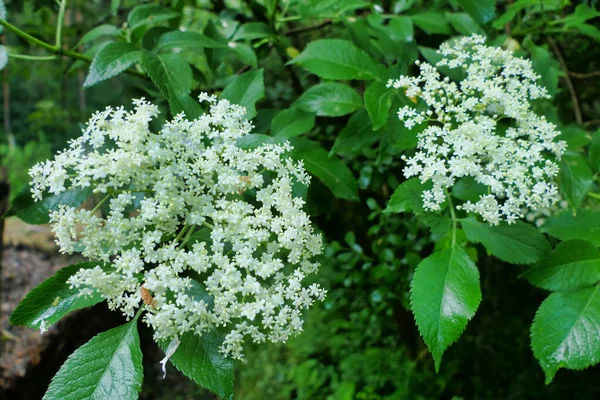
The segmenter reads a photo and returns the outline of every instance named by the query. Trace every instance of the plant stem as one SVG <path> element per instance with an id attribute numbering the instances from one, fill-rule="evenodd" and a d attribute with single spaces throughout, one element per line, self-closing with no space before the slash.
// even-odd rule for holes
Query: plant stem
<path id="1" fill-rule="evenodd" d="M 175 242 L 179 242 L 183 236 L 186 231 L 192 226 L 185 224 L 174 240 Z"/>
<path id="2" fill-rule="evenodd" d="M 57 48 L 62 48 L 62 32 L 64 20 L 66 4 L 66 0 L 61 0 L 59 4 L 59 10 L 57 22 L 56 33 L 56 39 L 55 43 Z"/>
<path id="3" fill-rule="evenodd" d="M 588 192 L 587 195 L 595 199 L 596 199 L 600 200 L 600 194 L 592 192 Z"/>
<path id="4" fill-rule="evenodd" d="M 57 56 L 34 56 L 30 55 L 18 54 L 9 53 L 8 55 L 10 58 L 19 59 L 29 60 L 42 61 L 49 61 L 57 59 Z"/>
<path id="5" fill-rule="evenodd" d="M 112 195 L 108 194 L 91 210 L 91 213 L 94 214 L 105 201 L 110 198 L 110 196 Z"/>
<path id="6" fill-rule="evenodd" d="M 456 243 L 456 239 L 457 225 L 458 220 L 456 216 L 454 208 L 450 195 L 446 189 L 445 190 L 447 200 L 448 198 L 449 208 L 452 220 L 452 247 L 454 247 Z"/>

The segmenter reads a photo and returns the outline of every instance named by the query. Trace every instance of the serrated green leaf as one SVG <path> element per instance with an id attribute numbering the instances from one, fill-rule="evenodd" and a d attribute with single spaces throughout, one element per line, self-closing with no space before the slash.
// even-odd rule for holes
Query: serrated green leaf
<path id="1" fill-rule="evenodd" d="M 592 285 L 600 281 L 600 251 L 596 246 L 589 242 L 580 240 L 569 240 L 558 244 L 551 254 L 544 259 L 537 265 L 526 271 L 521 276 L 536 286 L 545 289 L 553 291 L 569 291 L 583 287 Z"/>
<path id="2" fill-rule="evenodd" d="M 201 386 L 212 391 L 225 399 L 233 399 L 234 364 L 233 360 L 224 356 L 219 350 L 225 336 L 215 332 L 208 332 L 199 337 L 190 333 L 185 334 L 180 338 L 181 343 L 174 354 L 169 360 L 178 370 Z M 161 345 L 165 349 L 167 343 Z"/>
<path id="3" fill-rule="evenodd" d="M 378 82 L 374 82 L 364 91 L 364 98 L 365 106 L 371 120 L 373 130 L 378 130 L 385 125 L 388 119 L 390 108 L 392 104 L 392 98 L 394 94 L 393 90 L 388 89 L 385 84 Z"/>
<path id="4" fill-rule="evenodd" d="M 256 114 L 255 104 L 259 100 L 263 98 L 265 94 L 264 87 L 264 69 L 257 69 L 259 70 L 250 71 L 237 76 L 224 88 L 221 97 L 246 108 L 246 115 L 248 119 L 252 119 Z"/>
<path id="5" fill-rule="evenodd" d="M 87 77 L 83 84 L 83 88 L 88 88 L 100 82 L 116 76 L 134 64 L 140 62 L 140 58 L 142 54 L 141 50 L 129 43 L 125 42 L 113 42 L 103 47 L 95 56 L 92 61 Z"/>
<path id="6" fill-rule="evenodd" d="M 546 384 L 551 382 L 559 368 L 575 369 L 579 370 L 597 364 L 600 359 L 600 342 L 597 337 L 600 330 L 600 286 L 596 285 L 578 291 L 565 293 L 561 292 L 552 293 L 541 305 L 537 312 L 531 328 L 531 345 L 534 353 L 546 375 Z"/>
<path id="7" fill-rule="evenodd" d="M 426 12 L 414 15 L 411 16 L 413 23 L 418 27 L 424 31 L 429 34 L 438 34 L 449 35 L 453 32 L 448 22 L 445 17 L 441 12 L 433 11 Z"/>
<path id="8" fill-rule="evenodd" d="M 43 400 L 79 400 L 83 399 L 106 400 L 136 400 L 141 390 L 143 377 L 142 356 L 137 328 L 137 317 L 130 322 L 97 335 L 70 355 L 53 378 Z"/>
<path id="9" fill-rule="evenodd" d="M 362 100 L 360 96 L 355 90 L 344 84 L 330 82 L 328 83 L 323 83 L 313 86 L 303 93 L 297 100 L 295 104 L 298 108 L 307 112 L 315 113 L 318 116 L 330 116 L 328 117 L 342 116 L 353 112 L 363 106 Z"/>
<path id="10" fill-rule="evenodd" d="M 585 159 L 581 154 L 573 152 L 569 152 L 563 155 L 560 166 L 560 188 L 561 192 L 565 197 L 569 204 L 573 209 L 577 209 L 581 204 L 587 193 L 592 188 L 593 182 L 593 175 Z"/>
<path id="11" fill-rule="evenodd" d="M 331 191 L 337 197 L 349 200 L 359 200 L 356 180 L 349 168 L 345 164 L 335 157 L 329 157 L 328 152 L 317 143 L 298 137 L 289 140 L 294 147 L 292 155 L 295 159 L 302 160 L 307 171 L 322 181 Z"/>
<path id="12" fill-rule="evenodd" d="M 411 285 L 411 306 L 418 328 L 434 359 L 436 371 L 438 371 L 444 351 L 461 336 L 468 322 L 475 314 L 481 300 L 481 293 L 479 281 L 479 272 L 475 264 L 461 247 L 456 246 L 434 253 L 422 261 L 417 267 Z"/>
<path id="13" fill-rule="evenodd" d="M 460 179 L 455 183 L 452 189 L 452 195 L 458 199 L 468 201 L 475 202 L 479 200 L 480 196 L 484 195 L 488 193 L 488 187 L 476 181 L 473 177 L 468 176 Z"/>
<path id="14" fill-rule="evenodd" d="M 464 35 L 468 36 L 475 33 L 480 34 L 484 34 L 484 32 L 474 19 L 469 14 L 465 13 L 452 13 L 446 12 L 444 15 L 448 21 L 456 31 Z"/>
<path id="15" fill-rule="evenodd" d="M 589 151 L 589 162 L 593 171 L 598 172 L 600 169 L 600 129 L 593 136 L 590 144 Z"/>
<path id="16" fill-rule="evenodd" d="M 550 245 L 541 233 L 534 227 L 526 223 L 520 221 L 510 224 L 504 222 L 494 226 L 478 222 L 473 216 L 465 219 L 461 220 L 461 225 L 469 241 L 482 244 L 491 254 L 503 261 L 514 264 L 531 264 L 537 262 L 550 252 Z"/>
<path id="17" fill-rule="evenodd" d="M 391 197 L 387 207 L 384 211 L 384 213 L 390 213 L 413 212 L 416 214 L 420 214 L 424 213 L 423 202 L 422 195 L 423 191 L 431 188 L 431 182 L 424 184 L 417 178 L 411 178 L 398 186 Z"/>
<path id="18" fill-rule="evenodd" d="M 252 47 L 242 43 L 235 43 L 231 42 L 229 47 L 238 60 L 254 69 L 258 68 L 258 62 L 256 54 Z"/>
<path id="19" fill-rule="evenodd" d="M 315 125 L 315 114 L 313 113 L 305 112 L 296 108 L 289 108 L 278 113 L 273 119 L 271 123 L 271 135 L 277 138 L 283 139 L 287 139 L 298 136 L 311 131 L 311 130 Z"/>
<path id="20" fill-rule="evenodd" d="M 273 33 L 272 29 L 266 23 L 260 22 L 250 22 L 241 25 L 235 33 L 232 39 L 233 41 L 261 39 L 266 38 L 272 35 Z"/>
<path id="21" fill-rule="evenodd" d="M 374 79 L 377 80 L 386 80 L 387 74 L 384 67 L 376 62 L 364 51 L 356 47 L 349 41 L 337 39 L 321 39 L 309 43 L 303 52 L 290 62 L 298 64 L 318 76 L 324 79 L 351 80 L 351 79 L 364 80 Z"/>
<path id="22" fill-rule="evenodd" d="M 179 14 L 168 9 L 162 8 L 161 6 L 154 4 L 148 4 L 144 5 L 139 5 L 132 9 L 128 16 L 127 21 L 130 29 L 134 30 L 139 27 L 145 25 L 150 24 L 152 25 L 172 19 L 178 16 Z"/>
<path id="23" fill-rule="evenodd" d="M 88 43 L 97 39 L 101 37 L 107 37 L 105 36 L 112 37 L 119 36 L 121 33 L 120 29 L 113 25 L 109 25 L 105 24 L 106 25 L 101 25 L 94 28 L 86 33 L 74 47 L 75 48 Z"/>
<path id="24" fill-rule="evenodd" d="M 154 51 L 158 51 L 171 50 L 175 48 L 186 49 L 220 48 L 226 48 L 227 44 L 215 40 L 198 32 L 184 31 L 175 30 L 177 31 L 172 31 L 162 34 L 158 39 L 154 48 Z"/>
<path id="25" fill-rule="evenodd" d="M 562 240 L 579 239 L 588 241 L 593 243 L 597 246 L 600 246 L 600 212 L 592 210 L 581 209 L 575 216 L 571 211 L 566 211 L 560 214 L 550 217 L 540 228 L 541 231 Z"/>
<path id="26" fill-rule="evenodd" d="M 85 262 L 68 266 L 61 269 L 53 276 L 47 279 L 31 291 L 27 295 L 18 305 L 10 316 L 10 323 L 19 326 L 26 326 L 38 329 L 48 327 L 57 322 L 72 311 L 94 305 L 104 300 L 100 294 L 95 293 L 90 296 L 79 296 L 80 289 L 70 287 L 67 280 L 81 269 L 91 269 L 98 266 L 108 270 L 109 266 L 96 262 Z"/>
<path id="27" fill-rule="evenodd" d="M 330 152 L 331 155 L 338 154 L 346 156 L 350 156 L 358 154 L 365 149 L 367 149 L 374 143 L 380 139 L 382 131 L 378 132 L 373 131 L 371 121 L 365 109 L 360 109 L 351 116 L 343 130 L 338 135 Z"/>
<path id="28" fill-rule="evenodd" d="M 438 214 L 432 213 L 426 213 L 420 216 L 419 220 L 426 224 L 430 229 L 431 233 L 437 235 L 441 235 L 446 233 L 450 231 L 452 223 L 452 220 L 449 218 Z"/>
<path id="29" fill-rule="evenodd" d="M 14 199 L 9 210 L 3 217 L 15 216 L 28 224 L 32 224 L 36 225 L 50 223 L 49 212 L 58 210 L 59 206 L 64 204 L 76 208 L 82 205 L 92 192 L 89 188 L 68 190 L 56 195 L 44 194 L 42 200 L 37 202 L 34 201 L 29 185 L 26 185 Z"/>
<path id="30" fill-rule="evenodd" d="M 495 14 L 495 10 L 496 0 L 458 0 L 458 2 L 462 8 L 472 16 L 476 20 L 481 24 L 485 24 L 493 20 Z"/>

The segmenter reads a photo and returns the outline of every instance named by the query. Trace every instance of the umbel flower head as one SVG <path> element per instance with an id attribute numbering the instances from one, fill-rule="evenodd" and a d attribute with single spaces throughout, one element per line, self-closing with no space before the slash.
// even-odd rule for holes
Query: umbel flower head
<path id="1" fill-rule="evenodd" d="M 421 73 L 416 77 L 403 76 L 389 82 L 388 86 L 405 89 L 405 94 L 419 103 L 417 107 L 405 106 L 398 111 L 398 115 L 408 129 L 424 123 L 429 125 L 418 134 L 417 152 L 414 156 L 406 158 L 405 177 L 418 176 L 422 183 L 431 181 L 433 186 L 422 193 L 424 208 L 431 211 L 439 210 L 448 190 L 462 177 L 471 177 L 488 188 L 488 194 L 482 195 L 476 203 L 468 201 L 460 206 L 465 211 L 478 214 L 490 224 L 497 224 L 504 219 L 510 223 L 532 211 L 551 208 L 558 198 L 558 191 L 552 180 L 560 170 L 557 163 L 565 149 L 565 142 L 556 140 L 559 133 L 554 125 L 532 111 L 531 100 L 548 97 L 546 90 L 535 82 L 540 78 L 534 72 L 530 61 L 513 56 L 511 52 L 499 48 L 485 46 L 485 37 L 474 35 L 443 44 L 438 51 L 443 57 L 435 67 L 427 63 L 418 63 Z M 442 78 L 436 67 L 464 70 L 465 77 L 459 82 L 453 82 L 447 77 Z"/>
<path id="2" fill-rule="evenodd" d="M 61 252 L 80 251 L 85 257 L 103 264 L 91 269 L 82 269 L 68 281 L 84 295 L 97 292 L 106 298 L 111 309 L 119 309 L 129 318 L 145 303 L 145 322 L 153 328 L 156 340 L 175 340 L 188 331 L 199 335 L 218 328 L 228 332 L 220 351 L 235 358 L 242 358 L 243 340 L 249 336 L 255 341 L 283 341 L 302 330 L 301 311 L 325 296 L 324 290 L 316 284 L 307 285 L 304 278 L 316 272 L 318 265 L 313 258 L 321 253 L 321 237 L 313 232 L 308 216 L 302 209 L 304 201 L 292 193 L 294 185 L 308 185 L 309 179 L 301 163 L 286 157 L 290 144 L 268 144 L 249 150 L 236 146 L 237 140 L 250 133 L 252 126 L 244 117 L 245 108 L 202 94 L 199 99 L 209 104 L 210 111 L 192 122 L 179 115 L 154 134 L 148 125 L 159 114 L 156 106 L 142 99 L 134 101 L 134 111 L 108 108 L 93 115 L 80 137 L 70 142 L 69 147 L 50 161 L 37 164 L 30 170 L 34 199 L 39 200 L 47 193 L 57 194 L 73 188 L 90 188 L 103 199 L 93 211 L 64 206 L 51 214 L 51 221 Z"/>

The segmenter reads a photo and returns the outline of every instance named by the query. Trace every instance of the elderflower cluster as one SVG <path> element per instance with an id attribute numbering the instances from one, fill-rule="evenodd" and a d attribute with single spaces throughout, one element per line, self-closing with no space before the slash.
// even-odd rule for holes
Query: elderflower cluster
<path id="1" fill-rule="evenodd" d="M 200 100 L 208 103 L 210 111 L 192 122 L 180 115 L 163 126 L 159 133 L 153 133 L 148 126 L 158 114 L 157 106 L 143 100 L 134 100 L 135 109 L 129 113 L 121 107 L 94 114 L 81 136 L 51 161 L 41 162 L 31 169 L 33 197 L 38 201 L 49 193 L 56 194 L 75 189 L 92 190 L 100 200 L 93 210 L 62 206 L 50 216 L 61 252 L 79 252 L 100 265 L 82 270 L 68 280 L 84 294 L 99 293 L 106 298 L 111 309 L 119 309 L 129 318 L 145 303 L 145 322 L 153 328 L 156 340 L 175 340 L 188 331 L 200 335 L 220 327 L 228 332 L 221 347 L 222 353 L 241 359 L 244 339 L 248 337 L 255 341 L 284 341 L 302 330 L 302 310 L 326 295 L 318 284 L 305 284 L 305 278 L 318 270 L 314 257 L 321 253 L 321 237 L 313 232 L 308 216 L 302 209 L 304 201 L 293 194 L 293 185 L 306 185 L 310 182 L 301 162 L 296 162 L 285 155 L 291 148 L 289 144 L 268 144 L 250 150 L 237 147 L 237 140 L 250 133 L 252 126 L 244 117 L 245 108 L 202 94 Z"/>
<path id="2" fill-rule="evenodd" d="M 558 198 L 558 189 L 552 182 L 559 170 L 557 163 L 565 149 L 565 142 L 556 140 L 559 133 L 554 125 L 532 111 L 531 100 L 548 97 L 546 90 L 535 82 L 540 77 L 535 74 L 530 61 L 513 56 L 509 51 L 484 45 L 485 37 L 475 35 L 459 39 L 451 44 L 443 43 L 438 52 L 444 57 L 434 66 L 417 62 L 421 73 L 416 77 L 403 76 L 389 82 L 388 86 L 404 90 L 407 97 L 419 104 L 415 107 L 405 106 L 398 111 L 398 115 L 408 129 L 424 123 L 429 125 L 418 134 L 417 153 L 406 160 L 404 171 L 406 177 L 418 176 L 422 183 L 432 181 L 432 188 L 422 193 L 424 208 L 431 211 L 439 210 L 448 192 L 459 178 L 471 177 L 488 188 L 488 194 L 482 195 L 476 203 L 468 201 L 459 207 L 468 212 L 479 214 L 487 223 L 496 224 L 503 220 L 511 223 L 529 212 L 541 209 L 551 209 Z M 457 83 L 440 76 L 439 67 L 464 70 L 465 78 Z"/>

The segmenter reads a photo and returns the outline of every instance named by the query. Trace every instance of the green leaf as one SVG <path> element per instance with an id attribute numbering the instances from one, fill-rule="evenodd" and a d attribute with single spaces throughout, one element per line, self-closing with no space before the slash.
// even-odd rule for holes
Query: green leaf
<path id="1" fill-rule="evenodd" d="M 179 14 L 154 4 L 149 4 L 145 5 L 138 5 L 129 13 L 127 21 L 130 29 L 133 30 L 141 26 L 149 24 L 154 25 L 177 17 Z"/>
<path id="2" fill-rule="evenodd" d="M 414 29 L 411 17 L 405 16 L 394 16 L 389 20 L 388 27 L 388 32 L 390 32 L 390 38 L 393 40 L 405 42 L 412 42 L 414 39 Z"/>
<path id="3" fill-rule="evenodd" d="M 227 44 L 215 40 L 198 32 L 184 31 L 180 31 L 176 30 L 165 33 L 160 36 L 154 48 L 155 51 L 171 50 L 175 48 L 185 49 L 221 48 L 226 48 Z"/>
<path id="4" fill-rule="evenodd" d="M 97 39 L 101 37 L 107 37 L 105 36 L 112 37 L 118 36 L 122 33 L 120 29 L 113 25 L 108 25 L 104 24 L 106 25 L 101 25 L 94 28 L 86 33 L 74 47 L 76 48 L 80 46 L 88 43 Z"/>
<path id="5" fill-rule="evenodd" d="M 461 200 L 469 201 L 474 202 L 479 201 L 480 196 L 484 195 L 488 193 L 488 187 L 476 181 L 473 177 L 468 176 L 462 178 L 455 183 L 452 189 L 452 195 L 457 198 Z"/>
<path id="6" fill-rule="evenodd" d="M 542 232 L 547 233 L 561 240 L 579 239 L 593 242 L 596 246 L 600 246 L 600 212 L 592 210 L 581 209 L 575 216 L 571 211 L 566 211 L 560 214 L 551 217 L 544 223 L 540 229 Z"/>
<path id="7" fill-rule="evenodd" d="M 531 55 L 535 72 L 539 74 L 543 85 L 551 96 L 554 96 L 558 88 L 558 80 L 559 76 L 563 75 L 560 66 L 558 62 L 545 47 L 537 46 L 535 44 L 530 38 L 526 38 L 523 42 L 523 47 L 528 50 Z"/>
<path id="8" fill-rule="evenodd" d="M 443 14 L 439 12 L 434 11 L 430 11 L 424 13 L 413 15 L 411 17 L 415 25 L 420 28 L 428 34 L 438 34 L 449 35 L 453 32 L 448 22 Z"/>
<path id="9" fill-rule="evenodd" d="M 394 94 L 394 91 L 387 88 L 385 84 L 378 82 L 374 82 L 364 91 L 364 100 L 366 109 L 372 122 L 372 127 L 374 131 L 378 130 L 385 125 L 388 119 L 390 108 L 392 104 L 392 98 Z"/>
<path id="10" fill-rule="evenodd" d="M 537 312 L 531 328 L 531 345 L 534 353 L 546 375 L 546 384 L 551 382 L 559 368 L 580 370 L 600 362 L 600 341 L 597 336 L 600 331 L 600 285 L 595 286 L 568 293 L 558 292 L 552 293 L 541 305 Z"/>
<path id="11" fill-rule="evenodd" d="M 589 242 L 580 240 L 571 240 L 559 243 L 549 256 L 544 259 L 537 265 L 526 271 L 521 276 L 538 287 L 553 291 L 569 291 L 583 287 L 592 285 L 600 281 L 600 251 L 596 246 Z"/>
<path id="12" fill-rule="evenodd" d="M 48 400 L 79 400 L 83 399 L 106 400 L 137 400 L 141 389 L 143 377 L 142 356 L 137 328 L 137 317 L 130 322 L 97 335 L 70 355 L 54 377 L 43 399 Z"/>
<path id="13" fill-rule="evenodd" d="M 444 250 L 434 253 L 422 261 L 417 267 L 411 285 L 410 303 L 419 331 L 434 358 L 436 371 L 439 371 L 442 356 L 445 350 L 460 337 L 468 322 L 475 314 L 481 300 L 481 293 L 479 281 L 479 272 L 475 264 L 461 247 L 455 246 Z"/>
<path id="14" fill-rule="evenodd" d="M 484 32 L 474 19 L 470 15 L 466 13 L 450 13 L 448 12 L 444 14 L 448 21 L 456 31 L 464 35 L 470 35 L 474 33 L 480 34 L 484 34 Z"/>
<path id="15" fill-rule="evenodd" d="M 462 8 L 472 16 L 476 20 L 481 24 L 485 24 L 493 20 L 495 14 L 495 10 L 496 0 L 458 0 L 458 2 Z"/>
<path id="16" fill-rule="evenodd" d="M 76 208 L 82 205 L 89 196 L 91 192 L 90 188 L 68 190 L 56 195 L 44 194 L 43 199 L 37 202 L 34 201 L 29 185 L 26 185 L 15 198 L 10 208 L 3 217 L 15 216 L 28 224 L 46 224 L 50 222 L 49 212 L 58 210 L 59 206 L 64 204 Z"/>
<path id="17" fill-rule="evenodd" d="M 337 154 L 348 156 L 355 155 L 361 153 L 364 149 L 368 149 L 373 143 L 379 140 L 382 132 L 374 132 L 368 114 L 365 109 L 360 109 L 351 116 L 343 130 L 338 135 L 330 152 L 330 155 Z"/>
<path id="18" fill-rule="evenodd" d="M 84 88 L 88 88 L 100 82 L 116 76 L 134 64 L 140 62 L 141 51 L 132 44 L 124 42 L 113 42 L 102 48 L 94 57 L 90 66 L 89 72 L 83 85 Z"/>
<path id="19" fill-rule="evenodd" d="M 44 328 L 48 327 L 57 322 L 72 311 L 94 305 L 105 299 L 99 294 L 95 293 L 90 296 L 79 296 L 80 289 L 70 287 L 67 280 L 81 269 L 91 269 L 97 266 L 108 269 L 109 265 L 103 265 L 97 262 L 85 262 L 77 264 L 70 265 L 61 269 L 53 276 L 47 279 L 27 294 L 27 295 L 19 304 L 10 316 L 10 323 L 14 325 L 23 326 L 40 329 L 42 324 Z"/>
<path id="20" fill-rule="evenodd" d="M 465 77 L 465 73 L 462 67 L 454 68 L 450 68 L 446 66 L 436 67 L 443 75 L 447 76 L 452 80 L 456 82 L 460 81 Z M 437 53 L 437 50 L 435 49 L 419 46 L 419 50 L 423 57 L 431 64 L 435 66 L 442 58 L 441 54 Z"/>
<path id="21" fill-rule="evenodd" d="M 181 343 L 171 358 L 170 361 L 178 370 L 201 386 L 210 390 L 225 399 L 233 399 L 234 364 L 233 360 L 224 356 L 219 350 L 225 336 L 215 332 L 208 332 L 199 337 L 190 333 L 185 334 L 180 338 Z M 165 342 L 161 346 L 166 349 Z"/>
<path id="22" fill-rule="evenodd" d="M 560 166 L 560 188 L 561 192 L 565 197 L 569 204 L 573 209 L 577 209 L 581 204 L 587 193 L 593 187 L 593 175 L 584 157 L 580 153 L 568 152 L 562 158 Z"/>
<path id="23" fill-rule="evenodd" d="M 254 69 L 258 68 L 258 62 L 256 54 L 254 50 L 249 46 L 245 44 L 231 42 L 229 46 L 231 50 L 234 54 L 238 60 Z"/>
<path id="24" fill-rule="evenodd" d="M 307 70 L 324 79 L 351 80 L 351 79 L 364 80 L 372 79 L 381 80 L 386 80 L 387 73 L 384 67 L 376 62 L 364 51 L 356 47 L 349 41 L 337 39 L 321 39 L 309 43 L 302 53 L 288 63 L 298 63 Z"/>
<path id="25" fill-rule="evenodd" d="M 600 169 L 600 129 L 593 136 L 590 144 L 589 153 L 589 162 L 593 171 L 598 172 Z"/>
<path id="26" fill-rule="evenodd" d="M 152 81 L 157 87 L 161 93 L 169 102 L 171 111 L 174 115 L 183 111 L 188 118 L 195 118 L 201 114 L 201 110 L 199 104 L 189 96 L 193 83 L 191 66 L 180 56 L 172 53 L 157 55 L 148 51 L 143 51 L 141 58 L 141 62 L 142 66 Z"/>
<path id="27" fill-rule="evenodd" d="M 248 40 L 261 39 L 266 38 L 272 35 L 273 33 L 272 29 L 266 23 L 258 22 L 249 22 L 251 23 L 246 23 L 240 26 L 234 35 L 232 39 L 233 41 Z"/>
<path id="28" fill-rule="evenodd" d="M 291 156 L 298 160 L 302 160 L 307 171 L 314 175 L 326 185 L 336 197 L 349 200 L 359 200 L 356 180 L 349 168 L 345 164 L 335 157 L 330 158 L 327 151 L 317 143 L 301 138 L 293 138 L 290 141 L 294 148 Z"/>
<path id="29" fill-rule="evenodd" d="M 274 117 L 271 123 L 271 135 L 278 138 L 287 139 L 298 136 L 311 131 L 315 124 L 315 114 L 313 113 L 305 112 L 293 107 L 288 109 L 287 109 L 280 112 Z"/>
<path id="30" fill-rule="evenodd" d="M 0 45 L 0 70 L 3 70 L 6 65 L 7 65 L 8 61 L 8 54 L 5 46 L 4 45 Z"/>
<path id="31" fill-rule="evenodd" d="M 530 264 L 538 261 L 550 252 L 550 245 L 541 233 L 534 227 L 524 222 L 518 221 L 512 224 L 504 223 L 494 226 L 479 222 L 473 217 L 469 217 L 461 220 L 461 226 L 470 242 L 480 243 L 493 255 L 503 261 L 514 264 Z"/>
<path id="32" fill-rule="evenodd" d="M 248 119 L 252 119 L 256 114 L 255 104 L 259 100 L 263 98 L 265 94 L 264 87 L 264 72 L 263 68 L 258 70 L 250 71 L 237 76 L 224 88 L 221 97 L 227 99 L 233 103 L 240 105 L 246 108 L 246 115 Z"/>
<path id="33" fill-rule="evenodd" d="M 297 100 L 295 104 L 302 110 L 314 113 L 318 116 L 328 116 L 333 117 L 346 115 L 362 107 L 363 103 L 361 98 L 355 90 L 344 84 L 328 82 L 315 85 L 310 88 L 301 95 Z"/>
<path id="34" fill-rule="evenodd" d="M 240 138 L 236 141 L 236 146 L 243 149 L 254 149 L 268 143 L 275 144 L 280 144 L 282 141 L 282 139 L 275 138 L 271 136 L 263 134 L 248 134 L 250 135 L 245 135 Z"/>
<path id="35" fill-rule="evenodd" d="M 420 178 L 411 178 L 399 185 L 395 190 L 391 197 L 388 205 L 384 212 L 387 213 L 392 213 L 413 212 L 416 214 L 421 214 L 425 212 L 423 205 L 423 200 L 422 195 L 423 191 L 431 188 L 431 181 L 425 184 L 421 183 Z"/>

